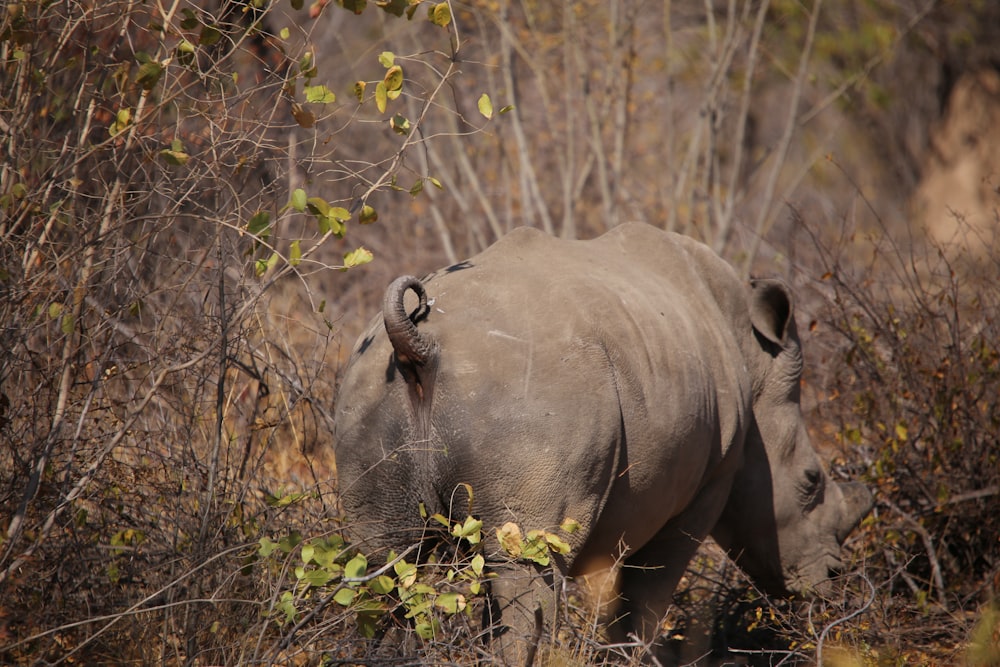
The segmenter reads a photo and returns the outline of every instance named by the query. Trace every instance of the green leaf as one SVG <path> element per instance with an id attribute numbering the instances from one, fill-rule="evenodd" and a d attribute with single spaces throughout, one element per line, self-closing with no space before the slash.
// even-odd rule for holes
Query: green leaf
<path id="1" fill-rule="evenodd" d="M 168 164 L 174 166 L 182 166 L 186 164 L 190 157 L 187 153 L 182 150 L 170 149 L 165 148 L 160 151 L 159 156 Z"/>
<path id="2" fill-rule="evenodd" d="M 317 565 L 325 569 L 335 572 L 340 572 L 342 568 L 334 562 L 337 557 L 340 556 L 344 545 L 343 539 L 336 535 L 332 535 L 324 539 L 313 540 L 312 544 L 314 552 L 312 559 Z"/>
<path id="3" fill-rule="evenodd" d="M 401 17 L 410 4 L 409 0 L 375 0 L 375 4 L 384 11 L 398 17 Z"/>
<path id="4" fill-rule="evenodd" d="M 312 587 L 318 587 L 325 586 L 333 577 L 328 571 L 321 569 L 314 569 L 305 572 L 303 576 L 299 579 Z"/>
<path id="5" fill-rule="evenodd" d="M 302 561 L 307 564 L 312 560 L 315 553 L 315 548 L 313 544 L 307 543 L 302 546 L 301 555 Z"/>
<path id="6" fill-rule="evenodd" d="M 404 589 L 408 588 L 415 583 L 417 575 L 417 568 L 416 564 L 408 563 L 404 560 L 395 563 L 393 567 L 398 579 L 399 586 Z"/>
<path id="7" fill-rule="evenodd" d="M 247 225 L 247 231 L 261 240 L 267 240 L 270 235 L 270 213 L 266 211 L 259 211 L 252 216 Z"/>
<path id="8" fill-rule="evenodd" d="M 163 68 L 160 63 L 153 61 L 149 61 L 140 65 L 136 80 L 144 90 L 149 91 L 155 87 L 159 80 L 163 72 Z"/>
<path id="9" fill-rule="evenodd" d="M 290 31 L 288 27 L 284 27 L 279 30 L 279 35 L 282 40 L 287 41 L 290 36 Z"/>
<path id="10" fill-rule="evenodd" d="M 401 89 L 403 83 L 404 77 L 402 68 L 397 65 L 393 65 L 386 73 L 383 80 L 387 91 L 397 91 Z"/>
<path id="11" fill-rule="evenodd" d="M 266 495 L 265 500 L 268 505 L 272 507 L 287 507 L 301 500 L 307 496 L 303 493 L 290 493 L 281 496 L 269 495 L 271 494 Z"/>
<path id="12" fill-rule="evenodd" d="M 339 0 L 339 3 L 343 8 L 353 12 L 354 14 L 359 15 L 363 12 L 367 4 L 367 0 Z"/>
<path id="13" fill-rule="evenodd" d="M 387 69 L 393 66 L 395 57 L 394 53 L 389 51 L 382 51 L 378 57 L 378 60 L 381 65 Z"/>
<path id="14" fill-rule="evenodd" d="M 401 114 L 395 114 L 390 120 L 390 125 L 395 133 L 405 136 L 409 133 L 411 125 L 409 120 Z"/>
<path id="15" fill-rule="evenodd" d="M 277 253 L 273 253 L 267 258 L 260 258 L 255 261 L 255 274 L 259 277 L 263 276 L 266 272 L 277 264 L 279 257 Z"/>
<path id="16" fill-rule="evenodd" d="M 193 30 L 199 23 L 196 15 L 192 9 L 185 7 L 181 11 L 185 18 L 181 20 L 180 27 L 185 30 Z"/>
<path id="17" fill-rule="evenodd" d="M 428 621 L 415 624 L 414 630 L 421 639 L 428 641 L 433 639 L 440 624 L 435 619 L 431 619 Z"/>
<path id="18" fill-rule="evenodd" d="M 50 319 L 54 320 L 58 318 L 62 313 L 65 306 L 61 303 L 57 302 L 53 302 L 48 308 L 48 314 Z"/>
<path id="19" fill-rule="evenodd" d="M 378 215 L 374 208 L 368 205 L 364 205 L 359 214 L 359 218 L 358 222 L 361 224 L 370 224 L 376 222 L 378 218 Z"/>
<path id="20" fill-rule="evenodd" d="M 60 321 L 60 326 L 61 330 L 64 334 L 69 335 L 73 333 L 75 328 L 75 319 L 72 313 L 67 312 L 62 317 Z"/>
<path id="21" fill-rule="evenodd" d="M 222 38 L 222 34 L 216 27 L 209 25 L 204 25 L 199 36 L 199 44 L 205 46 L 211 46 L 219 42 Z"/>
<path id="22" fill-rule="evenodd" d="M 375 91 L 375 100 L 377 109 L 380 113 L 384 113 L 387 106 L 388 92 L 383 80 L 377 83 Z"/>
<path id="23" fill-rule="evenodd" d="M 440 190 L 443 190 L 443 186 L 441 182 L 436 178 L 428 175 L 427 179 L 433 186 Z"/>
<path id="24" fill-rule="evenodd" d="M 284 553 L 289 554 L 302 540 L 301 536 L 297 531 L 293 531 L 279 540 L 278 545 L 279 549 Z"/>
<path id="25" fill-rule="evenodd" d="M 363 610 L 358 610 L 355 617 L 358 630 L 366 639 L 371 639 L 375 637 L 379 629 L 380 621 L 384 615 L 385 610 L 381 608 L 375 611 Z"/>
<path id="26" fill-rule="evenodd" d="M 283 612 L 285 615 L 284 623 L 292 622 L 297 614 L 297 611 L 294 604 L 294 597 L 291 591 L 285 591 L 282 595 L 280 602 L 276 606 L 278 611 Z"/>
<path id="27" fill-rule="evenodd" d="M 347 563 L 344 568 L 344 577 L 350 579 L 356 579 L 364 576 L 367 569 L 367 558 L 362 554 L 358 554 Z"/>
<path id="28" fill-rule="evenodd" d="M 516 107 L 513 105 L 505 105 L 499 110 L 499 114 L 505 114 L 513 110 Z"/>
<path id="29" fill-rule="evenodd" d="M 446 2 L 441 2 L 429 7 L 428 12 L 428 19 L 434 24 L 443 27 L 447 27 L 451 21 L 451 12 L 449 4 Z"/>
<path id="30" fill-rule="evenodd" d="M 471 562 L 471 568 L 473 572 L 476 576 L 481 576 L 485 565 L 485 561 L 484 557 L 480 554 L 476 554 L 473 558 Z"/>
<path id="31" fill-rule="evenodd" d="M 581 528 L 580 524 L 574 519 L 568 517 L 563 520 L 560 526 L 560 529 L 565 532 L 571 534 L 575 532 Z"/>
<path id="32" fill-rule="evenodd" d="M 333 600 L 338 604 L 345 607 L 350 605 L 354 601 L 356 594 L 356 590 L 349 588 L 343 588 L 334 595 Z"/>
<path id="33" fill-rule="evenodd" d="M 357 98 L 359 103 L 363 102 L 365 90 L 368 82 L 362 81 L 356 81 L 354 85 L 354 93 Z"/>
<path id="34" fill-rule="evenodd" d="M 266 558 L 279 546 L 266 537 L 260 537 L 259 542 L 258 555 L 263 558 Z"/>
<path id="35" fill-rule="evenodd" d="M 417 181 L 416 181 L 410 189 L 408 193 L 412 196 L 417 196 L 423 190 L 424 184 L 422 179 Z"/>
<path id="36" fill-rule="evenodd" d="M 335 102 L 336 98 L 335 94 L 324 85 L 317 85 L 315 86 L 305 86 L 304 90 L 307 102 L 312 103 L 316 103 L 329 104 Z"/>
<path id="37" fill-rule="evenodd" d="M 493 115 L 493 106 L 489 96 L 484 92 L 480 97 L 477 104 L 479 112 L 487 119 L 491 119 Z"/>
<path id="38" fill-rule="evenodd" d="M 533 530 L 528 532 L 524 541 L 524 548 L 522 554 L 523 559 L 532 561 L 542 566 L 546 566 L 550 563 L 549 552 L 549 546 L 546 538 L 547 532 L 540 530 Z"/>
<path id="39" fill-rule="evenodd" d="M 317 72 L 314 55 L 312 51 L 308 51 L 300 58 L 299 65 L 299 69 L 303 76 L 307 78 L 312 78 L 316 76 Z"/>
<path id="40" fill-rule="evenodd" d="M 109 134 L 113 137 L 118 135 L 128 127 L 131 121 L 131 108 L 126 108 L 117 111 L 115 119 L 109 127 Z"/>
<path id="41" fill-rule="evenodd" d="M 330 208 L 328 203 L 323 199 L 319 197 L 312 197 L 307 199 L 306 206 L 311 214 L 319 216 L 327 216 Z"/>
<path id="42" fill-rule="evenodd" d="M 456 524 L 452 529 L 452 535 L 458 538 L 463 538 L 469 541 L 470 544 L 478 544 L 481 539 L 481 531 L 483 522 L 472 517 L 468 516 L 463 524 Z"/>
<path id="43" fill-rule="evenodd" d="M 290 243 L 289 258 L 289 264 L 293 267 L 300 265 L 302 255 L 299 240 L 295 240 Z"/>
<path id="44" fill-rule="evenodd" d="M 546 532 L 544 535 L 545 540 L 549 546 L 551 550 L 564 555 L 569 554 L 571 550 L 571 546 L 565 541 L 557 535 L 552 533 Z"/>
<path id="45" fill-rule="evenodd" d="M 435 606 L 443 610 L 448 614 L 453 615 L 462 611 L 466 608 L 466 600 L 463 594 L 454 592 L 440 594 L 434 601 Z"/>
<path id="46" fill-rule="evenodd" d="M 349 252 L 344 255 L 344 261 L 343 270 L 369 263 L 373 260 L 373 254 L 368 250 L 363 247 L 358 248 Z"/>
<path id="47" fill-rule="evenodd" d="M 307 197 L 305 192 L 302 188 L 298 188 L 293 191 L 290 201 L 290 205 L 298 212 L 305 212 L 307 205 Z"/>
<path id="48" fill-rule="evenodd" d="M 390 593 L 395 587 L 396 583 L 394 579 L 387 575 L 380 575 L 370 582 L 369 586 L 372 592 L 379 595 L 384 595 Z"/>
<path id="49" fill-rule="evenodd" d="M 291 7 L 295 10 L 300 10 L 303 8 L 304 4 L 303 0 L 290 0 L 291 4 Z"/>

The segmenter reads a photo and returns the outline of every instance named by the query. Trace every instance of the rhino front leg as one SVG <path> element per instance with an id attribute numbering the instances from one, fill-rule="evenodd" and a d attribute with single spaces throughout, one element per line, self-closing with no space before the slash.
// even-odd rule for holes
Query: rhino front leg
<path id="1" fill-rule="evenodd" d="M 673 593 L 685 570 L 687 564 L 694 555 L 704 535 L 696 536 L 665 528 L 654 540 L 625 560 L 621 573 L 621 593 L 622 603 L 618 617 L 610 627 L 611 637 L 615 643 L 638 640 L 652 648 L 653 654 L 658 656 L 662 652 L 659 643 L 662 632 L 662 622 L 673 600 Z"/>
<path id="2" fill-rule="evenodd" d="M 544 572 L 532 566 L 513 563 L 490 568 L 496 576 L 491 583 L 492 604 L 484 611 L 484 624 L 492 649 L 505 665 L 512 667 L 531 666 L 542 644 L 545 631 L 554 631 L 557 597 L 551 570 Z"/>
<path id="3" fill-rule="evenodd" d="M 689 563 L 721 513 L 732 481 L 723 475 L 701 491 L 696 499 L 679 515 L 669 522 L 648 542 L 640 549 L 626 558 L 621 571 L 622 612 L 618 620 L 611 626 L 612 638 L 618 641 L 627 641 L 631 634 L 647 645 L 653 645 L 653 655 L 663 654 L 663 647 L 659 642 L 662 632 L 662 622 L 673 601 L 673 594 Z"/>

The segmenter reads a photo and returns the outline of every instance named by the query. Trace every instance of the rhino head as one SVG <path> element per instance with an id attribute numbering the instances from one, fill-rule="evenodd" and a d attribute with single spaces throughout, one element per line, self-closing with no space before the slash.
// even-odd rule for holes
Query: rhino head
<path id="1" fill-rule="evenodd" d="M 745 353 L 753 383 L 753 416 L 744 445 L 744 460 L 722 515 L 711 534 L 762 590 L 777 594 L 791 593 L 808 594 L 822 592 L 828 585 L 830 575 L 841 570 L 840 545 L 872 508 L 873 496 L 861 483 L 834 483 L 820 464 L 800 411 L 800 385 L 803 361 L 788 289 L 780 280 L 755 280 L 751 284 L 749 306 L 753 335 Z"/>

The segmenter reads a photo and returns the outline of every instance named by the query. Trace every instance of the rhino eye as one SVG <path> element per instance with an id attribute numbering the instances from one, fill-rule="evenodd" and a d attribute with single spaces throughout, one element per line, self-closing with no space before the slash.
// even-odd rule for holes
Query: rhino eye
<path id="1" fill-rule="evenodd" d="M 814 468 L 808 468 L 804 474 L 804 479 L 799 488 L 803 508 L 807 511 L 811 510 L 822 501 L 823 496 L 824 478 L 821 470 Z"/>

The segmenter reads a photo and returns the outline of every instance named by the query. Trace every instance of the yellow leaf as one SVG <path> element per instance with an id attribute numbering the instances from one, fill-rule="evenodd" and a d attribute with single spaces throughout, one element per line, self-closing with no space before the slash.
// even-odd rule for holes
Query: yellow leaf
<path id="1" fill-rule="evenodd" d="M 521 532 L 519 527 L 512 522 L 505 522 L 496 532 L 497 538 L 502 548 L 511 556 L 516 558 L 521 555 L 523 547 L 523 541 Z"/>
<path id="2" fill-rule="evenodd" d="M 895 430 L 897 438 L 901 441 L 906 441 L 908 437 L 908 431 L 907 427 L 904 423 L 900 422 L 895 426 Z"/>
<path id="3" fill-rule="evenodd" d="M 581 528 L 579 522 L 574 519 L 568 517 L 563 520 L 560 526 L 560 529 L 570 534 L 575 532 Z"/>
<path id="4" fill-rule="evenodd" d="M 451 12 L 450 7 L 447 2 L 440 2 L 428 8 L 428 19 L 433 23 L 441 27 L 447 27 L 451 21 Z"/>
<path id="5" fill-rule="evenodd" d="M 493 106 L 489 96 L 484 92 L 479 99 L 477 105 L 480 112 L 486 119 L 491 119 L 493 115 Z"/>
<path id="6" fill-rule="evenodd" d="M 373 253 L 362 246 L 344 255 L 344 261 L 343 270 L 359 266 L 371 262 L 373 259 Z"/>

